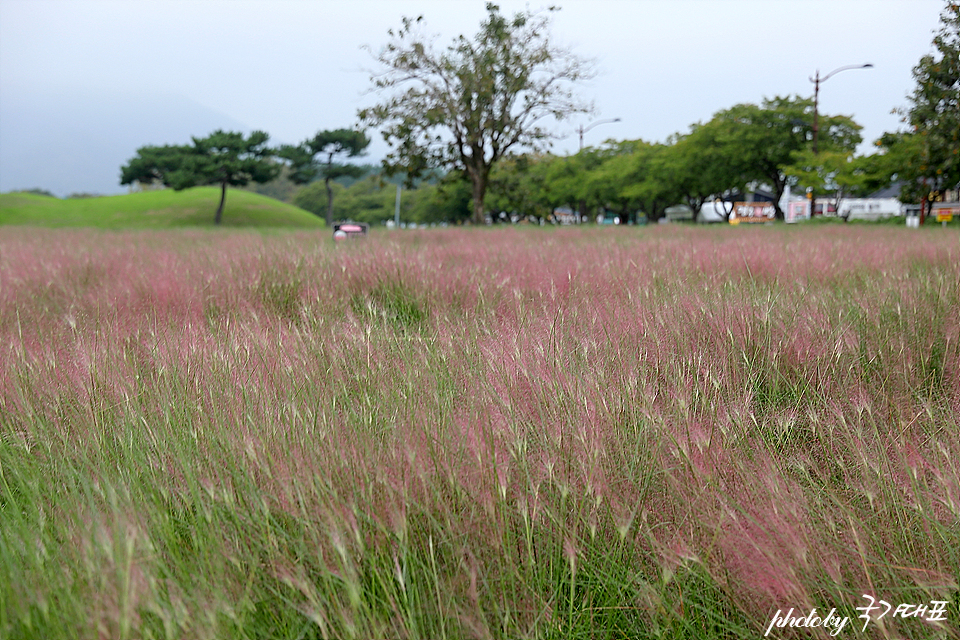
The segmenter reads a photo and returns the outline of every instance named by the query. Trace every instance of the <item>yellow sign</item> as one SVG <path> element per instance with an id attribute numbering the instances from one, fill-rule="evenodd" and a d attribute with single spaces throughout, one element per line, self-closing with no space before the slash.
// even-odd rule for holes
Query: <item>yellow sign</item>
<path id="1" fill-rule="evenodd" d="M 951 206 L 947 207 L 939 207 L 934 210 L 938 222 L 951 222 L 954 215 L 955 216 L 960 216 L 960 207 L 956 206 Z"/>

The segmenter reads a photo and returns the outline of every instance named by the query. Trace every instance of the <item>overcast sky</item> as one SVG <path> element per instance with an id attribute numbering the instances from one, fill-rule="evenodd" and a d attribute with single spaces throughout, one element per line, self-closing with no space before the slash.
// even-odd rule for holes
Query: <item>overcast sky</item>
<path id="1" fill-rule="evenodd" d="M 268 131 L 274 142 L 297 143 L 319 130 L 355 126 L 357 110 L 376 99 L 368 92 L 373 61 L 364 45 L 377 50 L 404 16 L 424 15 L 427 26 L 445 44 L 458 34 L 474 34 L 485 13 L 484 0 L 0 0 L 0 151 L 0 190 L 42 185 L 42 175 L 32 184 L 13 184 L 20 147 L 56 129 L 61 139 L 82 136 L 112 140 L 123 148 L 120 163 L 134 154 L 137 146 L 187 141 L 158 138 L 157 120 L 190 119 L 167 104 L 192 105 L 211 116 L 205 122 Z M 758 103 L 765 97 L 814 94 L 810 77 L 845 65 L 873 63 L 874 69 L 844 71 L 820 86 L 821 113 L 851 115 L 861 126 L 867 143 L 901 126 L 892 109 L 904 105 L 913 85 L 911 70 L 931 46 L 945 0 L 558 0 L 551 34 L 556 41 L 597 62 L 599 76 L 581 89 L 596 104 L 597 115 L 562 125 L 555 152 L 574 152 L 577 146 L 576 127 L 601 119 L 621 118 L 621 122 L 599 126 L 585 134 L 587 146 L 608 138 L 659 141 L 738 103 Z M 63 129 L 63 112 L 83 103 L 87 130 Z M 500 0 L 504 13 L 544 7 L 550 2 Z M 369 159 L 378 160 L 387 149 L 375 133 Z M 112 131 L 110 122 L 97 122 L 96 112 L 133 132 Z M 209 130 L 178 132 L 178 137 L 209 134 Z M 119 165 L 103 168 L 114 182 Z M 106 191 L 99 183 L 87 189 Z"/>

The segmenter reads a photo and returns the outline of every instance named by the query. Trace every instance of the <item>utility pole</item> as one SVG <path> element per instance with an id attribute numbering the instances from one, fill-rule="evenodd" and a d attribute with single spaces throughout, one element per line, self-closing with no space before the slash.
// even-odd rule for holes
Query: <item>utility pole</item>
<path id="1" fill-rule="evenodd" d="M 848 65 L 835 69 L 821 78 L 819 72 L 818 68 L 815 75 L 816 76 L 808 79 L 815 84 L 814 107 L 813 130 L 813 150 L 815 157 L 819 152 L 818 146 L 819 128 L 819 116 L 818 112 L 819 90 L 820 83 L 825 81 L 837 73 L 846 70 L 871 68 L 874 66 L 870 63 L 858 65 Z M 809 192 L 810 204 L 811 208 L 810 213 L 811 220 L 814 217 L 816 202 L 815 194 L 811 188 Z"/>
<path id="2" fill-rule="evenodd" d="M 613 123 L 621 121 L 620 117 L 615 118 L 597 121 L 590 124 L 586 127 L 580 124 L 579 131 L 579 151 L 582 152 L 584 147 L 584 133 L 599 125 L 604 124 Z M 585 216 L 586 203 L 581 199 L 577 213 L 577 224 L 580 224 Z"/>
<path id="3" fill-rule="evenodd" d="M 395 228 L 399 230 L 400 220 L 400 213 L 401 191 L 401 185 L 397 184 L 395 204 Z"/>

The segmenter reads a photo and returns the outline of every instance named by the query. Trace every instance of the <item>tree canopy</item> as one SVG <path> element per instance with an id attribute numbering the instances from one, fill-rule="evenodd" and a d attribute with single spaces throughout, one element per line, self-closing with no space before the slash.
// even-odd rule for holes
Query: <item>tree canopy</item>
<path id="1" fill-rule="evenodd" d="M 327 197 L 326 220 L 328 226 L 332 226 L 334 213 L 333 202 L 334 194 L 331 182 L 340 177 L 359 177 L 367 171 L 362 167 L 342 162 L 346 158 L 362 156 L 370 143 L 368 136 L 360 130 L 342 129 L 320 131 L 313 137 L 294 147 L 288 145 L 281 148 L 278 155 L 290 163 L 290 176 L 292 181 L 298 184 L 307 184 L 319 178 L 324 180 Z"/>
<path id="2" fill-rule="evenodd" d="M 710 121 L 693 125 L 688 133 L 673 136 L 665 143 L 651 143 L 640 140 L 609 142 L 598 148 L 587 148 L 572 156 L 534 155 L 508 158 L 492 175 L 492 203 L 506 212 L 532 212 L 562 206 L 576 209 L 582 203 L 592 213 L 613 211 L 623 221 L 632 221 L 639 212 L 652 222 L 666 216 L 666 209 L 677 204 L 687 205 L 696 214 L 708 202 L 722 200 L 729 204 L 716 211 L 724 219 L 730 215 L 732 198 L 741 198 L 749 189 L 764 185 L 772 188 L 776 205 L 789 180 L 799 176 L 819 188 L 833 187 L 837 197 L 861 191 L 875 168 L 859 161 L 847 162 L 860 138 L 858 125 L 846 116 L 822 116 L 821 154 L 811 154 L 813 101 L 798 97 L 786 98 L 778 97 L 759 104 L 741 104 L 718 112 Z"/>
<path id="3" fill-rule="evenodd" d="M 384 165 L 414 178 L 430 167 L 443 167 L 462 171 L 472 185 L 473 222 L 482 223 L 490 171 L 513 148 L 541 149 L 551 136 L 543 121 L 551 119 L 560 120 L 591 109 L 573 93 L 577 83 L 593 76 L 590 63 L 552 44 L 549 35 L 551 9 L 538 13 L 524 11 L 509 17 L 502 15 L 498 6 L 488 2 L 486 17 L 473 39 L 461 35 L 443 51 L 436 51 L 420 29 L 423 18 L 405 18 L 399 31 L 390 30 L 390 42 L 374 56 L 384 69 L 372 77 L 374 87 L 385 96 L 380 103 L 359 113 L 362 121 L 382 128 L 383 137 L 394 146 Z"/>
<path id="4" fill-rule="evenodd" d="M 797 178 L 801 184 L 821 193 L 827 192 L 831 194 L 833 209 L 839 214 L 842 200 L 849 196 L 864 195 L 864 186 L 873 184 L 871 172 L 877 168 L 876 163 L 863 156 L 855 158 L 849 151 L 820 151 L 816 153 L 810 148 L 797 155 L 793 164 L 785 169 L 787 174 Z M 849 214 L 849 210 L 843 220 L 847 221 Z"/>
<path id="5" fill-rule="evenodd" d="M 789 178 L 785 169 L 794 164 L 800 154 L 809 147 L 812 138 L 813 100 L 796 96 L 791 98 L 778 97 L 764 100 L 761 105 L 741 104 L 717 113 L 709 125 L 717 127 L 716 134 L 726 149 L 737 155 L 728 157 L 728 161 L 739 173 L 739 183 L 761 182 L 770 186 L 774 193 L 773 203 L 778 219 L 784 219 L 779 204 Z M 852 152 L 862 139 L 859 133 L 861 127 L 848 117 L 820 115 L 820 150 Z"/>
<path id="6" fill-rule="evenodd" d="M 900 111 L 911 130 L 902 136 L 885 136 L 887 146 L 896 143 L 900 150 L 912 148 L 919 154 L 918 161 L 907 164 L 901 176 L 907 183 L 906 190 L 914 195 L 960 188 L 960 3 L 948 1 L 940 17 L 940 28 L 933 41 L 935 53 L 923 56 L 912 72 L 917 86 L 908 98 L 910 107 Z M 918 137 L 916 141 L 905 139 L 912 136 Z"/>
<path id="7" fill-rule="evenodd" d="M 241 133 L 217 130 L 205 138 L 192 137 L 192 145 L 143 146 L 137 151 L 137 155 L 121 168 L 121 184 L 126 185 L 135 183 L 150 184 L 158 182 L 177 190 L 198 186 L 216 184 L 221 185 L 221 197 L 215 216 L 215 224 L 221 224 L 227 186 L 244 186 L 251 182 L 266 182 L 274 178 L 279 172 L 280 167 L 271 161 L 273 151 L 266 146 L 270 136 L 264 132 L 256 131 L 246 137 Z"/>
<path id="8" fill-rule="evenodd" d="M 420 183 L 416 189 L 402 191 L 400 213 L 403 223 L 430 224 L 456 223 L 470 218 L 469 188 L 465 182 L 456 175 L 449 175 L 434 182 Z M 387 180 L 380 174 L 373 173 L 344 187 L 338 180 L 331 185 L 335 195 L 334 206 L 334 216 L 338 219 L 345 219 L 372 224 L 382 224 L 394 218 L 398 184 Z M 324 183 L 317 181 L 301 188 L 291 201 L 297 206 L 322 216 L 327 207 L 327 201 Z"/>

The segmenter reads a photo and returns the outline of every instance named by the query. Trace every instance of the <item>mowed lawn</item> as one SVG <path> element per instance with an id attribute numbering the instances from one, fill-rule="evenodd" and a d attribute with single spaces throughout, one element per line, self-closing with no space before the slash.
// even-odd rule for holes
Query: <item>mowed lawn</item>
<path id="1" fill-rule="evenodd" d="M 0 193 L 0 225 L 24 225 L 48 227 L 89 227 L 105 229 L 165 229 L 185 227 L 212 227 L 221 194 L 220 188 L 207 186 L 177 191 L 165 189 L 120 195 L 62 199 L 26 193 Z M 323 227 L 324 223 L 320 218 L 300 208 L 268 197 L 238 189 L 230 188 L 227 193 L 222 223 L 224 227 L 258 228 L 269 227 L 316 229 Z"/>
<path id="2" fill-rule="evenodd" d="M 761 638 L 829 637 L 829 630 L 769 626 L 778 611 L 847 617 L 839 638 L 960 638 L 960 236 L 953 230 L 855 226 L 700 228 L 665 225 L 651 228 L 475 229 L 375 232 L 368 239 L 334 245 L 328 232 L 114 231 L 0 227 L 0 638 Z M 860 618 L 866 594 L 921 615 Z"/>

